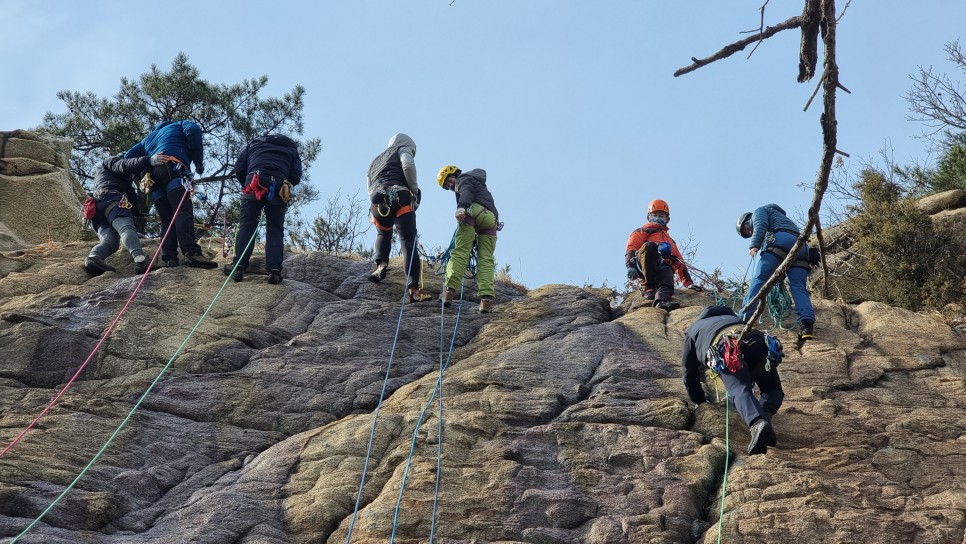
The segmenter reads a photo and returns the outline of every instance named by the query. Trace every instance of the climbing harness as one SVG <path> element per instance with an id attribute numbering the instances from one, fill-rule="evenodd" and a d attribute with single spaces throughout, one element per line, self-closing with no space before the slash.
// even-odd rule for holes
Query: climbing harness
<path id="1" fill-rule="evenodd" d="M 126 416 L 105 443 L 73 481 L 61 492 L 49 506 L 20 533 L 9 544 L 14 544 L 18 541 L 38 523 L 49 511 L 63 499 L 66 494 L 74 488 L 78 482 L 91 468 L 113 442 L 133 416 L 136 411 L 171 366 L 204 321 L 228 284 L 230 276 L 225 279 L 221 287 L 195 325 L 178 348 L 141 396 L 139 398 Z M 255 239 L 254 235 L 248 244 L 250 245 Z M 237 269 L 238 262 L 234 265 Z"/>
<path id="2" fill-rule="evenodd" d="M 0 452 L 0 458 L 23 438 L 36 424 L 60 399 L 77 379 L 110 335 L 140 289 L 147 277 L 147 272 L 145 272 L 115 318 L 108 327 L 88 356 L 71 378 L 40 413 L 5 447 Z M 169 236 L 174 223 L 172 223 L 164 233 L 158 246 L 149 263 L 147 270 L 150 271 L 158 256 L 166 238 Z M 184 196 L 175 211 L 176 214 L 184 201 Z"/>

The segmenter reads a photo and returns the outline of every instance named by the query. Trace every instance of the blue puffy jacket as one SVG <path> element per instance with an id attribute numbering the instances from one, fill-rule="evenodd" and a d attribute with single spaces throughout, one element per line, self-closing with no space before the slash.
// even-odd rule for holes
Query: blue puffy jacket
<path id="1" fill-rule="evenodd" d="M 134 158 L 153 155 L 162 153 L 176 157 L 187 166 L 193 162 L 196 170 L 199 174 L 204 170 L 203 132 L 200 126 L 193 121 L 185 120 L 181 121 L 163 121 L 157 124 L 151 132 L 140 142 L 136 144 L 125 153 L 125 158 Z"/>
<path id="2" fill-rule="evenodd" d="M 749 242 L 749 248 L 761 248 L 767 234 L 782 231 L 792 234 L 797 237 L 799 232 L 799 228 L 792 220 L 787 217 L 785 212 L 781 207 L 776 204 L 770 204 L 757 208 L 753 213 L 752 222 L 753 232 Z"/>

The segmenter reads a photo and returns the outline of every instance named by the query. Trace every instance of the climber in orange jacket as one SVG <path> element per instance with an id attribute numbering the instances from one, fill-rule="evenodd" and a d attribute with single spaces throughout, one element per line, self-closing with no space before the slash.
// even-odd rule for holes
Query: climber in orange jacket
<path id="1" fill-rule="evenodd" d="M 694 284 L 683 258 L 673 239 L 669 236 L 667 224 L 670 218 L 668 204 L 663 200 L 657 199 L 650 202 L 647 211 L 647 223 L 631 232 L 627 242 L 625 254 L 625 262 L 628 280 L 642 280 L 644 285 L 644 296 L 646 300 L 654 300 L 654 307 L 670 311 L 680 306 L 671 300 L 674 289 L 674 273 L 676 272 L 684 287 L 694 290 L 702 290 Z"/>

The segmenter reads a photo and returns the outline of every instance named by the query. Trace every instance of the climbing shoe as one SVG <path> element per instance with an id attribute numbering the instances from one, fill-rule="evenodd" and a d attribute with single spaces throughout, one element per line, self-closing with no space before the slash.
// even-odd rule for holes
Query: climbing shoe
<path id="1" fill-rule="evenodd" d="M 269 272 L 268 281 L 269 284 L 278 284 L 282 282 L 281 270 L 274 269 Z"/>
<path id="2" fill-rule="evenodd" d="M 180 266 L 180 265 L 179 261 L 175 258 L 170 258 L 168 259 L 164 259 L 164 266 L 168 268 L 172 268 Z"/>
<path id="3" fill-rule="evenodd" d="M 235 282 L 239 282 L 243 281 L 244 277 L 244 271 L 241 267 L 235 268 L 234 263 L 230 264 L 223 265 L 223 274 L 226 276 L 230 276 Z"/>
<path id="4" fill-rule="evenodd" d="M 409 288 L 409 303 L 421 302 L 426 301 L 432 299 L 432 295 L 418 288 Z"/>
<path id="5" fill-rule="evenodd" d="M 109 265 L 100 258 L 95 256 L 88 256 L 85 260 L 84 267 L 89 274 L 93 276 L 98 276 L 106 272 L 116 272 L 115 268 Z"/>
<path id="6" fill-rule="evenodd" d="M 750 440 L 747 451 L 748 455 L 766 454 L 769 442 L 777 442 L 773 428 L 769 422 L 764 418 L 759 418 L 750 426 Z"/>
<path id="7" fill-rule="evenodd" d="M 149 267 L 149 262 L 146 256 L 141 254 L 134 257 L 135 271 L 135 275 L 142 275 L 148 271 Z"/>
<path id="8" fill-rule="evenodd" d="M 457 299 L 457 294 L 455 290 L 450 288 L 447 288 L 441 293 L 440 298 L 442 300 L 445 307 L 449 307 L 451 303 Z"/>
<path id="9" fill-rule="evenodd" d="M 378 263 L 375 269 L 368 277 L 369 281 L 378 283 L 379 282 L 386 278 L 388 271 L 388 263 Z"/>
<path id="10" fill-rule="evenodd" d="M 646 289 L 644 292 L 644 300 L 653 301 L 655 298 L 655 289 Z"/>
<path id="11" fill-rule="evenodd" d="M 810 320 L 802 320 L 800 324 L 799 339 L 804 341 L 814 338 L 814 321 Z"/>
<path id="12" fill-rule="evenodd" d="M 206 269 L 213 269 L 217 267 L 216 263 L 205 258 L 202 253 L 185 255 L 183 259 L 183 264 L 187 266 Z"/>
<path id="13" fill-rule="evenodd" d="M 659 300 L 654 302 L 654 307 L 664 310 L 668 312 L 676 309 L 680 307 L 680 304 L 677 302 L 669 300 Z"/>
<path id="14" fill-rule="evenodd" d="M 479 313 L 489 313 L 493 311 L 494 301 L 492 297 L 481 297 L 479 308 Z"/>

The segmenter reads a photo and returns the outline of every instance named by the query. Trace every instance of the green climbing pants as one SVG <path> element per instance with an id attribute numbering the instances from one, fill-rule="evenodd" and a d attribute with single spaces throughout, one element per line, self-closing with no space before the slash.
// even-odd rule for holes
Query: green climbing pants
<path id="1" fill-rule="evenodd" d="M 446 269 L 446 287 L 450 289 L 459 290 L 463 276 L 467 268 L 474 240 L 477 244 L 477 283 L 479 296 L 491 296 L 495 294 L 494 285 L 495 263 L 494 258 L 497 236 L 493 234 L 478 234 L 479 231 L 486 231 L 495 232 L 497 222 L 494 214 L 478 203 L 474 203 L 467 211 L 468 216 L 475 222 L 475 227 L 467 222 L 460 223 L 456 231 L 454 243 Z"/>

